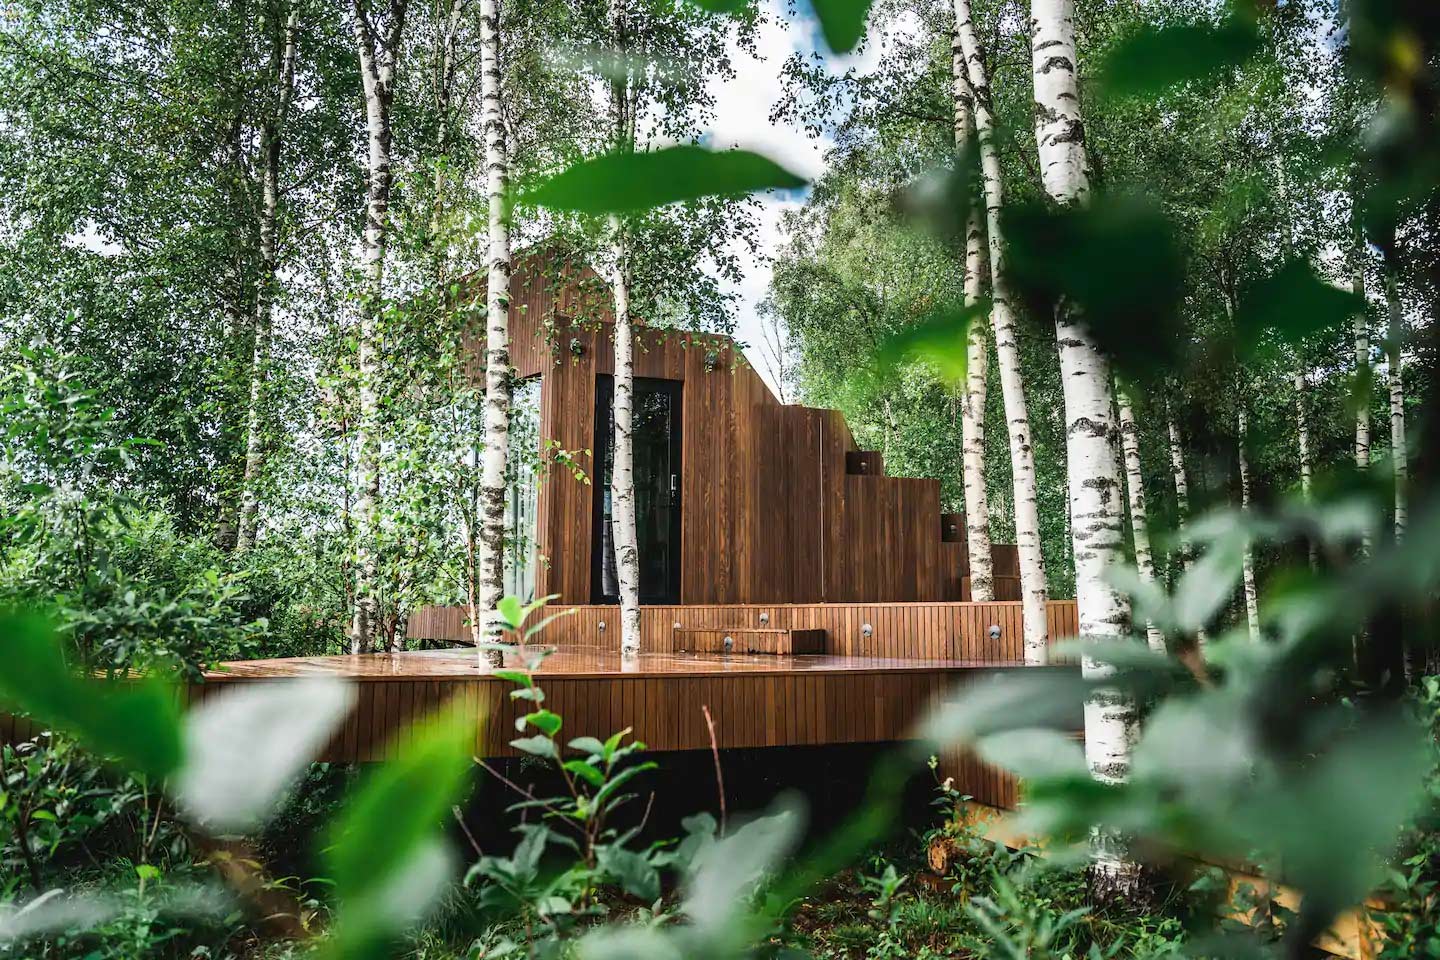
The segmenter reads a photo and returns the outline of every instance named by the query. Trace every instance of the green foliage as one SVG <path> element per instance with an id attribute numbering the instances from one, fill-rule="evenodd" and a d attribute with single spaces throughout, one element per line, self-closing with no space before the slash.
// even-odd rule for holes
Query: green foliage
<path id="1" fill-rule="evenodd" d="M 12 708 L 31 713 L 38 720 L 74 735 L 103 755 L 113 756 L 130 769 L 161 779 L 178 769 L 182 759 L 179 709 L 171 690 L 159 679 L 150 677 L 113 683 L 108 690 L 98 690 L 96 681 L 76 676 L 67 665 L 52 630 L 42 618 L 11 615 L 0 617 L 0 631 L 7 668 L 0 680 L 0 699 Z"/>
<path id="2" fill-rule="evenodd" d="M 1261 39 L 1252 20 L 1242 15 L 1232 14 L 1217 25 L 1202 23 L 1178 23 L 1140 31 L 1110 49 L 1100 69 L 1101 92 L 1111 96 L 1152 96 L 1189 81 L 1203 80 L 1227 68 L 1241 64 L 1259 49 Z"/>
<path id="3" fill-rule="evenodd" d="M 387 957 L 389 944 L 421 917 L 451 873 L 451 857 L 435 831 L 460 793 L 471 766 L 470 756 L 475 740 L 474 718 L 464 713 L 463 704 L 443 709 L 407 732 L 407 749 L 364 782 L 332 825 L 326 861 L 339 903 L 331 950 L 335 956 L 348 958 Z"/>

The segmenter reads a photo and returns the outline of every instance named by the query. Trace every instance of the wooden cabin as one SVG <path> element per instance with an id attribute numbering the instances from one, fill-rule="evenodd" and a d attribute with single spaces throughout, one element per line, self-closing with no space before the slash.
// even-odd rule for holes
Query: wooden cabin
<path id="1" fill-rule="evenodd" d="M 675 605 L 956 601 L 970 599 L 967 547 L 961 515 L 941 513 L 939 481 L 886 476 L 880 452 L 861 450 L 839 411 L 780 404 L 729 337 L 641 327 L 635 338 L 635 456 L 642 605 Z M 510 560 L 510 591 L 555 596 L 567 606 L 618 602 L 608 520 L 614 327 L 608 287 L 592 269 L 565 267 L 555 256 L 533 254 L 517 258 L 513 276 L 510 326 L 518 416 L 532 418 L 515 435 L 552 446 L 533 488 L 511 490 L 512 541 L 519 546 Z M 1014 546 L 998 545 L 993 549 L 998 599 L 1019 599 L 1018 564 Z M 567 452 L 584 476 L 554 463 L 554 448 Z M 474 349 L 477 376 L 484 350 Z"/>

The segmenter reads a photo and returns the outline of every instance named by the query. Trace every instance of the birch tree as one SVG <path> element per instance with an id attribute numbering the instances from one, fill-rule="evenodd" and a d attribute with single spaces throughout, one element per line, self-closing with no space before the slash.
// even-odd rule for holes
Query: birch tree
<path id="1" fill-rule="evenodd" d="M 621 652 L 623 657 L 635 657 L 640 651 L 639 562 L 632 423 L 634 391 L 633 328 L 630 307 L 630 272 L 625 225 L 619 217 L 612 216 L 609 222 L 610 244 L 610 281 L 614 306 L 613 447 L 611 478 L 611 520 L 621 612 Z M 611 45 L 615 60 L 609 91 L 609 118 L 613 150 L 630 151 L 635 147 L 635 87 L 630 83 L 627 59 L 627 16 L 625 0 L 610 0 L 608 14 Z"/>
<path id="2" fill-rule="evenodd" d="M 1407 499 L 1408 460 L 1406 436 L 1405 398 L 1402 365 L 1402 349 L 1404 330 L 1403 304 L 1398 283 L 1398 272 L 1393 263 L 1387 263 L 1384 278 L 1388 323 L 1386 343 L 1390 431 L 1394 480 L 1394 534 L 1397 541 L 1404 537 L 1408 520 Z"/>
<path id="3" fill-rule="evenodd" d="M 480 0 L 482 117 L 488 213 L 484 442 L 479 491 L 479 607 L 487 617 L 486 640 L 499 640 L 502 625 L 487 612 L 495 610 L 503 593 L 506 485 L 511 386 L 508 332 L 511 269 L 510 241 L 506 197 L 508 170 L 506 134 L 503 114 L 499 0 Z M 497 668 L 501 662 L 500 650 L 484 648 L 489 665 Z"/>
<path id="4" fill-rule="evenodd" d="M 1260 639 L 1260 626 L 1257 588 L 1252 545 L 1247 538 L 1242 552 L 1242 580 L 1248 630 L 1252 641 Z M 1237 417 L 1237 456 L 1241 494 L 1241 513 L 1248 515 L 1252 502 L 1252 492 L 1248 445 L 1248 414 L 1242 398 Z"/>
<path id="5" fill-rule="evenodd" d="M 980 603 L 994 600 L 994 579 L 985 470 L 985 414 L 988 389 L 987 321 L 975 317 L 967 334 L 967 367 L 961 402 L 962 449 L 962 475 L 971 599 Z M 963 46 L 960 40 L 957 6 L 957 21 L 952 33 L 952 93 L 954 124 L 954 141 L 958 156 L 968 145 L 974 130 L 973 107 Z M 971 207 L 965 229 L 964 300 L 966 307 L 973 307 L 982 294 L 986 263 L 983 215 L 979 207 Z"/>
<path id="6" fill-rule="evenodd" d="M 1113 447 L 1117 428 L 1109 360 L 1076 310 L 1063 303 L 1057 308 L 1055 320 L 1065 406 L 1069 499 L 1080 636 L 1089 638 L 1126 636 L 1131 628 L 1129 599 L 1109 581 L 1108 571 L 1123 560 L 1123 495 Z M 1035 102 L 1035 129 L 1042 181 L 1052 200 L 1064 206 L 1086 203 L 1090 194 L 1089 162 L 1079 100 L 1073 0 L 1033 0 L 1031 7 L 1032 62 Z M 1085 754 L 1092 777 L 1103 783 L 1123 782 L 1129 777 L 1130 751 L 1139 731 L 1136 703 L 1114 689 L 1097 688 L 1085 702 Z M 1113 895 L 1133 889 L 1141 873 L 1117 838 L 1102 830 L 1093 835 L 1092 881 L 1101 893 Z M 1086 679 L 1102 681 L 1116 673 L 1112 665 L 1084 656 L 1081 670 Z"/>
<path id="7" fill-rule="evenodd" d="M 1139 443 L 1139 428 L 1135 418 L 1131 396 L 1117 381 L 1115 387 L 1116 404 L 1118 414 L 1136 565 L 1139 576 L 1148 584 L 1156 581 L 1156 573 L 1148 525 L 1148 513 Z M 1151 649 L 1162 654 L 1166 652 L 1165 637 L 1154 624 L 1147 622 L 1147 641 Z"/>
<path id="8" fill-rule="evenodd" d="M 278 280 L 277 234 L 280 193 L 280 174 L 284 129 L 293 96 L 299 7 L 291 4 L 281 27 L 272 38 L 271 70 L 274 87 L 273 99 L 263 117 L 261 131 L 261 200 L 258 225 L 260 269 L 255 296 L 256 310 L 246 429 L 246 450 L 235 548 L 240 552 L 248 550 L 255 540 L 259 498 L 257 487 L 263 464 L 263 409 L 269 372 L 274 305 Z"/>
<path id="9" fill-rule="evenodd" d="M 1005 269 L 1005 254 L 1001 221 L 1004 199 L 990 91 L 968 0 L 955 0 L 956 27 L 966 65 L 980 156 L 988 233 L 993 327 L 1010 443 L 1017 549 L 1020 563 L 1025 662 L 1044 663 L 1047 658 L 1047 589 L 1041 544 L 1035 464 L 1017 335 L 1017 320 Z"/>
<path id="10" fill-rule="evenodd" d="M 359 408 L 356 429 L 358 484 L 355 512 L 355 610 L 351 633 L 351 653 L 369 652 L 377 625 L 378 556 L 376 552 L 380 504 L 380 436 L 381 324 L 383 308 L 385 255 L 388 238 L 392 151 L 391 109 L 394 101 L 396 76 L 408 0 L 386 0 L 385 10 L 375 10 L 369 0 L 352 0 L 352 15 L 364 91 L 367 145 L 365 224 L 361 247 L 362 297 L 358 342 L 357 371 Z"/>

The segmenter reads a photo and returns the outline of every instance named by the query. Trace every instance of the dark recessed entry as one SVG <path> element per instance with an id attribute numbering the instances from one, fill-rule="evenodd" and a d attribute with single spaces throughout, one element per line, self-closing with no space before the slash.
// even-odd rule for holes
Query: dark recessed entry
<path id="1" fill-rule="evenodd" d="M 680 603 L 681 466 L 682 381 L 635 378 L 633 433 L 641 602 L 648 604 L 673 604 Z M 610 483 L 613 458 L 613 376 L 599 375 L 596 382 L 596 410 L 595 443 L 597 471 L 594 486 L 594 528 L 592 555 L 592 603 L 619 603 L 619 588 L 613 544 Z"/>

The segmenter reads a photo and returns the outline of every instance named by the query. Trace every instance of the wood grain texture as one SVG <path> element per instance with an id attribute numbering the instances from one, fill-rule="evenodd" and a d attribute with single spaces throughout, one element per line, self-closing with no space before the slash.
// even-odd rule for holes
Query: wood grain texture
<path id="1" fill-rule="evenodd" d="M 568 646 L 546 659 L 534 677 L 546 692 L 546 706 L 565 717 L 567 735 L 604 735 L 628 727 L 654 751 L 708 749 L 711 743 L 702 708 L 708 708 L 715 722 L 716 742 L 720 749 L 900 741 L 912 737 L 917 722 L 939 703 L 962 694 L 969 685 L 1006 671 L 1047 669 L 972 660 L 816 655 L 675 654 L 651 653 L 627 663 L 614 650 Z M 356 683 L 357 707 L 317 758 L 335 763 L 391 760 L 406 748 L 409 724 L 458 698 L 476 725 L 474 751 L 481 757 L 514 756 L 515 720 L 530 706 L 507 697 L 514 685 L 487 675 L 470 649 L 234 662 L 222 665 L 186 692 L 191 704 L 246 683 L 281 683 L 297 677 L 334 676 Z M 955 776 L 965 792 L 995 806 L 1013 806 L 1016 794 L 1014 780 L 971 757 L 956 753 L 945 758 L 945 775 Z M 518 667 L 523 662 L 513 653 L 507 666 Z"/>
<path id="2" fill-rule="evenodd" d="M 843 656 L 928 657 L 1003 663 L 1022 661 L 1022 604 L 1018 601 L 913 603 L 656 605 L 641 607 L 641 650 L 660 654 L 677 650 L 675 630 L 774 629 L 818 629 L 826 632 L 826 653 Z M 588 646 L 618 650 L 618 606 L 576 605 L 552 608 L 549 612 L 569 611 L 544 629 L 543 642 L 559 647 Z M 409 636 L 413 639 L 457 641 L 467 636 L 464 607 L 433 607 L 419 609 L 410 619 Z M 1074 637 L 1079 627 L 1074 600 L 1051 600 L 1047 612 L 1051 643 Z M 990 637 L 990 626 L 999 627 L 1000 637 Z"/>
<path id="3" fill-rule="evenodd" d="M 957 600 L 968 598 L 968 562 L 963 543 L 942 544 L 939 481 L 885 477 L 880 453 L 860 450 L 838 411 L 779 404 L 728 337 L 640 327 L 635 336 L 635 376 L 681 382 L 680 601 L 685 604 Z M 511 321 L 512 361 L 520 377 L 541 376 L 540 435 L 566 452 L 586 477 L 552 464 L 545 469 L 539 494 L 537 595 L 557 594 L 564 603 L 588 603 L 592 599 L 593 487 L 596 376 L 613 372 L 613 332 L 607 289 L 594 271 L 550 250 L 515 259 Z M 1011 574 L 1013 548 L 996 545 L 996 573 Z M 472 287 L 483 298 L 482 283 Z"/>

